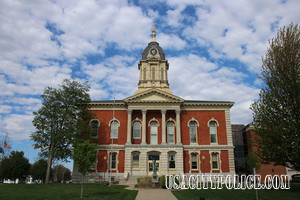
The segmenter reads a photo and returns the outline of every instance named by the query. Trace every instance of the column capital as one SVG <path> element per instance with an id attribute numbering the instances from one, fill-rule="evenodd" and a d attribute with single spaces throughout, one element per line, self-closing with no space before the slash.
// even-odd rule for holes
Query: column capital
<path id="1" fill-rule="evenodd" d="M 180 114 L 181 110 L 179 109 L 177 109 L 175 110 L 176 114 Z"/>
<path id="2" fill-rule="evenodd" d="M 147 109 L 143 109 L 141 110 L 142 114 L 146 114 L 147 113 Z"/>
<path id="3" fill-rule="evenodd" d="M 130 114 L 131 114 L 133 110 L 131 109 L 127 109 L 129 115 Z"/>
<path id="4" fill-rule="evenodd" d="M 167 109 L 166 111 L 166 109 L 161 109 L 161 113 L 164 114 L 166 114 Z"/>

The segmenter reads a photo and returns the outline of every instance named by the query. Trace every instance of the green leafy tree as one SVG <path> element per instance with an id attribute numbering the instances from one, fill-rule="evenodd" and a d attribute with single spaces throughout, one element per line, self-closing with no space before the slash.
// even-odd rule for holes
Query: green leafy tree
<path id="1" fill-rule="evenodd" d="M 255 168 L 257 172 L 260 168 L 260 164 L 259 157 L 255 154 L 251 152 L 249 152 L 246 158 L 246 166 L 249 173 L 252 174 L 253 170 L 253 168 Z"/>
<path id="2" fill-rule="evenodd" d="M 34 179 L 42 180 L 45 181 L 47 169 L 47 161 L 43 159 L 40 159 L 34 163 L 31 167 L 30 172 L 30 174 L 33 178 Z"/>
<path id="3" fill-rule="evenodd" d="M 67 168 L 62 165 L 56 165 L 53 169 L 54 181 L 58 182 L 67 181 L 71 180 L 71 171 Z"/>
<path id="4" fill-rule="evenodd" d="M 90 97 L 88 93 L 89 89 L 89 85 L 80 83 L 72 79 L 73 80 L 64 80 L 62 84 L 58 88 L 46 87 L 42 96 L 42 107 L 36 112 L 34 112 L 34 117 L 33 124 L 36 130 L 31 136 L 31 139 L 35 142 L 34 147 L 40 150 L 40 156 L 47 159 L 47 170 L 45 183 L 49 182 L 51 167 L 54 160 L 60 160 L 67 161 L 71 154 L 75 141 L 88 136 L 84 135 L 84 133 L 89 133 L 88 122 L 91 117 L 88 111 L 88 102 L 90 102 Z"/>
<path id="5" fill-rule="evenodd" d="M 29 174 L 30 166 L 31 166 L 28 159 L 24 157 L 24 152 L 14 151 L 12 151 L 9 157 L 10 158 L 5 158 L 1 161 L 0 168 L 0 177 L 4 179 L 14 179 L 12 180 L 19 179 L 25 179 L 28 174 Z"/>
<path id="6" fill-rule="evenodd" d="M 251 108 L 253 112 L 255 130 L 258 136 L 258 152 L 261 159 L 267 163 L 271 162 L 292 168 L 296 170 L 300 170 L 300 84 L 300 29 L 299 25 L 290 24 L 289 26 L 281 28 L 276 35 L 270 42 L 270 46 L 265 57 L 263 58 L 263 62 L 260 79 L 262 80 L 263 84 L 258 100 L 252 104 Z"/>
<path id="7" fill-rule="evenodd" d="M 97 152 L 97 147 L 95 144 L 91 144 L 89 141 L 85 141 L 83 142 L 78 144 L 74 150 L 74 152 L 73 156 L 75 165 L 80 173 L 82 174 L 81 194 L 80 196 L 82 199 L 83 193 L 83 186 L 84 178 L 86 174 L 89 170 L 94 164 L 96 160 Z"/>

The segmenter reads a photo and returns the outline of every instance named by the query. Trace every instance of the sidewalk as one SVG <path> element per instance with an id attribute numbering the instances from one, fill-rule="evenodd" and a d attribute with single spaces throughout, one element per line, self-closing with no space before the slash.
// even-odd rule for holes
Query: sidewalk
<path id="1" fill-rule="evenodd" d="M 136 198 L 136 200 L 176 200 L 176 197 L 172 194 L 171 190 L 165 189 L 138 189 L 138 194 Z"/>
<path id="2" fill-rule="evenodd" d="M 133 190 L 138 190 L 138 192 L 137 196 L 135 200 L 171 200 L 177 200 L 175 196 L 172 194 L 171 190 L 165 189 L 139 189 L 134 187 L 134 185 L 130 185 L 124 189 Z"/>

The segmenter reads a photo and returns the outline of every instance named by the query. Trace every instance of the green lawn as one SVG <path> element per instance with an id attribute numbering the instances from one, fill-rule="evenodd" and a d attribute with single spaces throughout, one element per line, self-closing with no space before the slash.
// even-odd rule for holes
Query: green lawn
<path id="1" fill-rule="evenodd" d="M 80 199 L 80 184 L 48 184 L 50 185 L 40 184 L 29 185 L 23 184 L 14 185 L 12 184 L 0 184 L 0 200 L 73 200 Z M 134 200 L 137 194 L 137 191 L 129 190 L 124 189 L 125 186 L 114 185 L 110 187 L 108 186 L 101 186 L 94 184 L 84 184 L 84 199 L 89 200 L 109 200 L 107 199 L 116 200 L 121 199 L 130 200 Z"/>
<path id="2" fill-rule="evenodd" d="M 238 189 L 234 190 L 235 189 L 229 190 L 225 188 L 221 189 L 214 189 L 188 190 L 172 191 L 175 196 L 176 196 L 178 200 L 199 200 L 200 197 L 205 197 L 205 200 L 255 200 L 255 190 L 242 190 Z M 291 188 L 286 190 L 280 190 L 282 189 L 277 190 L 271 189 L 273 190 L 258 190 L 258 194 L 259 200 L 299 200 L 300 198 L 300 184 L 291 184 Z"/>

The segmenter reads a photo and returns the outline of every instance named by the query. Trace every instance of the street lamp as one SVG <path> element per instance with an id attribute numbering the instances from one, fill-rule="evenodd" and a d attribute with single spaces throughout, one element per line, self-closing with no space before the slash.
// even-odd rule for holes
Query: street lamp
<path id="1" fill-rule="evenodd" d="M 205 175 L 205 166 L 204 159 L 205 161 L 205 156 L 202 156 L 203 164 L 202 163 L 203 167 L 203 171 Z"/>
<path id="2" fill-rule="evenodd" d="M 108 157 L 104 156 L 103 159 L 105 163 L 104 174 L 104 183 L 105 181 L 105 173 L 107 169 L 107 158 Z"/>

